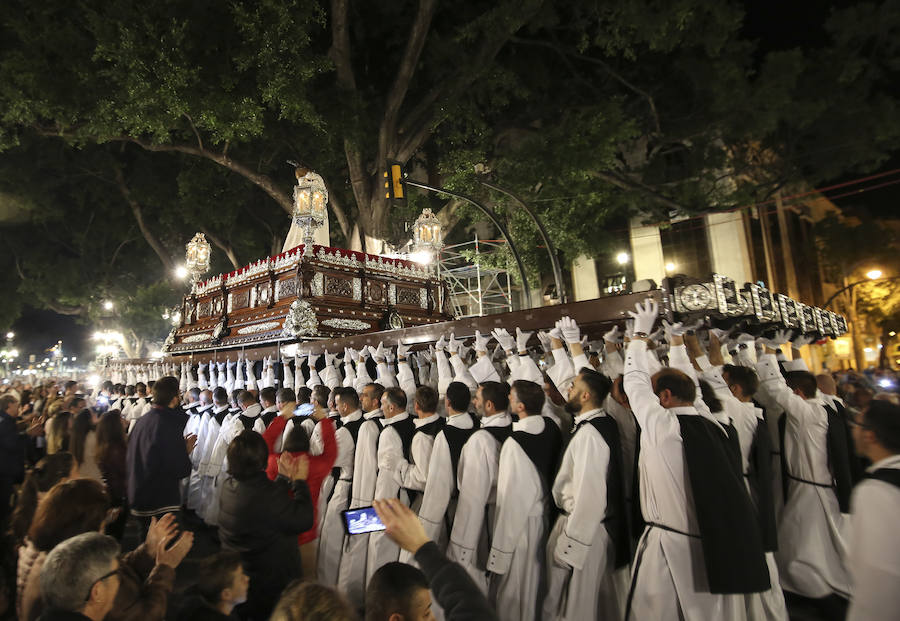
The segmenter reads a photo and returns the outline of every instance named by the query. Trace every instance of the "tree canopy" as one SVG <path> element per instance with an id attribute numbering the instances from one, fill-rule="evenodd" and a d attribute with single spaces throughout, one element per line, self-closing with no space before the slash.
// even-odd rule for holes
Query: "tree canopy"
<path id="1" fill-rule="evenodd" d="M 7 289 L 39 305 L 86 313 L 92 298 L 117 286 L 130 293 L 162 281 L 194 230 L 204 230 L 220 251 L 220 268 L 277 251 L 289 223 L 291 175 L 286 160 L 296 161 L 322 174 L 329 188 L 333 237 L 338 245 L 398 243 L 420 207 L 431 206 L 459 238 L 477 216 L 460 201 L 416 193 L 404 208 L 383 200 L 381 173 L 389 159 L 403 162 L 413 177 L 477 196 L 502 214 L 532 270 L 544 266 L 536 230 L 512 202 L 478 183 L 477 167 L 536 207 L 564 258 L 608 251 L 611 223 L 637 213 L 663 220 L 670 212 L 695 213 L 765 200 L 779 189 L 872 170 L 888 158 L 900 134 L 894 85 L 900 61 L 900 12 L 890 0 L 831 11 L 820 47 L 768 49 L 742 34 L 745 6 L 739 2 L 631 0 L 600 2 L 548 0 L 350 2 L 346 0 L 209 0 L 34 2 L 11 0 L 0 7 L 0 215 L 13 256 L 2 259 Z"/>

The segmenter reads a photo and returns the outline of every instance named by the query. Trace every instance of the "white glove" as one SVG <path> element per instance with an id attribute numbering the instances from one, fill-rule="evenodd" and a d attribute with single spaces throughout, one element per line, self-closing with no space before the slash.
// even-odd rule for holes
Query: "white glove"
<path id="1" fill-rule="evenodd" d="M 357 352 L 359 361 L 365 361 L 366 358 L 370 356 L 370 346 L 366 346 L 362 348 Z"/>
<path id="2" fill-rule="evenodd" d="M 482 335 L 480 331 L 476 330 L 475 335 L 475 348 L 477 352 L 487 352 L 487 346 L 490 339 Z"/>
<path id="3" fill-rule="evenodd" d="M 439 340 L 435 343 L 434 348 L 436 352 L 439 351 L 444 351 L 446 348 L 446 344 L 445 337 L 442 335 Z"/>
<path id="4" fill-rule="evenodd" d="M 730 332 L 729 330 L 725 330 L 714 328 L 712 328 L 708 331 L 715 336 L 719 343 L 726 343 L 729 336 Z"/>
<path id="5" fill-rule="evenodd" d="M 398 341 L 397 346 L 397 354 L 398 358 L 406 358 L 409 351 L 409 347 L 405 345 Z"/>
<path id="6" fill-rule="evenodd" d="M 386 351 L 381 341 L 376 348 L 372 348 L 371 345 L 368 349 L 370 354 L 377 362 L 386 360 Z"/>
<path id="7" fill-rule="evenodd" d="M 462 345 L 462 341 L 455 338 L 455 333 L 451 333 L 448 342 L 447 347 L 447 351 L 452 354 L 453 353 L 459 353 L 460 347 Z"/>
<path id="8" fill-rule="evenodd" d="M 351 348 L 344 348 L 344 356 L 343 361 L 344 363 L 348 363 L 354 360 L 353 351 Z"/>
<path id="9" fill-rule="evenodd" d="M 684 326 L 682 322 L 671 324 L 666 320 L 662 320 L 662 324 L 667 341 L 671 343 L 672 338 L 682 336 L 689 330 Z"/>
<path id="10" fill-rule="evenodd" d="M 427 350 L 421 350 L 418 354 L 419 361 L 430 364 L 434 358 L 434 347 L 430 344 Z"/>
<path id="11" fill-rule="evenodd" d="M 789 342 L 790 332 L 786 330 L 779 330 L 770 338 L 761 338 L 757 340 L 764 345 L 773 349 L 777 349 L 782 345 Z"/>
<path id="12" fill-rule="evenodd" d="M 634 323 L 635 325 L 634 319 L 626 319 L 624 334 L 623 336 L 625 340 L 631 340 L 633 336 L 634 330 Z"/>
<path id="13" fill-rule="evenodd" d="M 548 332 L 538 331 L 537 336 L 540 342 L 542 347 L 546 353 L 550 353 L 552 349 L 551 340 L 550 334 Z"/>
<path id="14" fill-rule="evenodd" d="M 755 343 L 756 339 L 751 334 L 742 333 L 736 336 L 736 342 L 739 348 L 746 348 Z"/>
<path id="15" fill-rule="evenodd" d="M 308 364 L 310 369 L 314 369 L 315 368 L 318 361 L 321 356 L 318 354 L 310 354 L 308 360 Z"/>
<path id="16" fill-rule="evenodd" d="M 493 337 L 506 352 L 510 352 L 514 349 L 516 344 L 514 339 L 505 328 L 498 328 L 491 331 Z"/>
<path id="17" fill-rule="evenodd" d="M 519 352 L 527 351 L 527 343 L 534 332 L 523 332 L 520 328 L 516 327 L 516 344 Z"/>
<path id="18" fill-rule="evenodd" d="M 562 332 L 559 328 L 554 326 L 549 332 L 550 339 L 555 339 L 560 341 L 564 341 L 564 338 Z"/>
<path id="19" fill-rule="evenodd" d="M 651 333 L 658 317 L 659 311 L 658 303 L 650 297 L 643 303 L 638 303 L 635 305 L 636 311 L 629 311 L 628 313 L 634 320 L 634 332 L 647 334 Z"/>
<path id="20" fill-rule="evenodd" d="M 623 335 L 620 331 L 618 325 L 614 325 L 612 329 L 606 332 L 603 336 L 604 341 L 611 344 L 615 344 L 622 341 Z"/>
<path id="21" fill-rule="evenodd" d="M 805 345 L 809 345 L 815 342 L 815 336 L 799 335 L 791 341 L 792 348 L 797 349 Z"/>
<path id="22" fill-rule="evenodd" d="M 566 343 L 571 345 L 580 343 L 581 339 L 581 335 L 580 330 L 576 322 L 570 317 L 563 317 L 557 321 L 556 326 L 561 332 Z"/>
<path id="23" fill-rule="evenodd" d="M 324 353 L 325 360 L 326 366 L 330 366 L 333 365 L 335 360 L 337 356 L 336 354 L 332 354 L 330 353 L 326 350 Z"/>

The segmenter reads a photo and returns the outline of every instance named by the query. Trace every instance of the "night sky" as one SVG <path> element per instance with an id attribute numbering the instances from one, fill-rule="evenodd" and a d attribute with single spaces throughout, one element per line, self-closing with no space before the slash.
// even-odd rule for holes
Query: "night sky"
<path id="1" fill-rule="evenodd" d="M 852 3 L 846 0 L 828 3 L 795 3 L 749 0 L 744 4 L 747 14 L 744 24 L 744 35 L 760 42 L 760 52 L 822 44 L 826 41 L 821 25 L 833 6 L 846 6 Z M 38 363 L 47 355 L 45 350 L 63 339 L 64 356 L 74 355 L 85 361 L 93 357 L 93 347 L 90 338 L 94 328 L 78 323 L 78 319 L 46 311 L 25 307 L 22 315 L 12 328 L 16 335 L 14 345 L 20 352 L 19 362 L 25 365 L 29 354 L 34 354 Z M 848 190 L 857 190 L 855 194 L 835 199 L 835 203 L 848 210 L 867 212 L 877 218 L 900 217 L 900 173 L 871 182 L 850 186 Z M 900 151 L 893 158 L 883 164 L 878 172 L 900 169 Z M 855 174 L 831 181 L 837 183 L 851 181 L 865 175 Z M 871 189 L 875 184 L 883 187 Z"/>

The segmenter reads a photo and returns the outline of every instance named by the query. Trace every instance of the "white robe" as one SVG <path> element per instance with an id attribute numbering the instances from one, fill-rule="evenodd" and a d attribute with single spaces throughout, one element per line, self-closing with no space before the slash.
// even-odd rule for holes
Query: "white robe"
<path id="1" fill-rule="evenodd" d="M 212 479 L 207 482 L 209 491 L 202 511 L 207 524 L 211 526 L 217 526 L 219 515 L 219 502 L 223 485 L 227 477 L 227 449 L 230 443 L 245 429 L 238 419 L 237 414 L 229 414 L 223 420 L 217 440 L 206 471 L 206 475 Z"/>
<path id="2" fill-rule="evenodd" d="M 223 424 L 228 420 L 227 413 L 221 423 L 217 422 L 216 415 L 227 410 L 227 405 L 219 407 L 217 406 L 213 408 L 207 430 L 206 439 L 202 451 L 198 469 L 200 477 L 200 498 L 199 507 L 196 511 L 200 518 L 208 522 L 207 516 L 216 475 L 210 475 L 210 466 Z"/>
<path id="3" fill-rule="evenodd" d="M 345 531 L 341 512 L 349 507 L 354 469 L 355 442 L 349 431 L 343 426 L 336 431 L 337 455 L 334 467 L 340 469 L 340 475 L 337 481 L 333 481 L 328 485 L 329 499 L 326 494 L 324 511 L 320 513 L 321 519 L 317 560 L 317 574 L 319 582 L 328 586 L 337 586 L 345 536 Z M 358 410 L 340 419 L 343 425 L 362 418 L 362 412 Z M 323 482 L 322 494 L 326 493 L 326 487 Z"/>
<path id="4" fill-rule="evenodd" d="M 549 493 L 535 465 L 515 439 L 511 437 L 505 440 L 500 452 L 498 471 L 496 506 L 496 518 L 487 566 L 487 570 L 493 574 L 491 588 L 495 593 L 495 607 L 500 621 L 533 621 L 540 618 L 540 597 L 542 593 L 547 531 Z M 526 417 L 513 424 L 513 430 L 536 435 L 542 433 L 546 425 L 552 423 L 540 415 Z"/>
<path id="5" fill-rule="evenodd" d="M 454 522 L 447 553 L 448 557 L 462 565 L 486 595 L 488 587 L 486 574 L 488 555 L 496 518 L 496 493 L 501 444 L 485 427 L 504 427 L 512 424 L 512 420 L 508 413 L 502 412 L 481 419 L 482 429 L 473 433 L 463 447 L 458 466 L 458 484 L 459 492 Z"/>
<path id="6" fill-rule="evenodd" d="M 198 409 L 200 420 L 197 430 L 197 441 L 190 456 L 192 465 L 192 469 L 188 485 L 187 507 L 195 512 L 201 507 L 202 495 L 200 465 L 208 438 L 209 423 L 211 416 L 213 405 L 209 404 Z"/>
<path id="7" fill-rule="evenodd" d="M 408 505 L 409 501 L 407 493 L 401 489 L 395 480 L 390 469 L 390 465 L 396 463 L 398 459 L 403 458 L 403 448 L 401 436 L 394 430 L 393 425 L 409 418 L 408 413 L 404 412 L 384 420 L 385 427 L 378 440 L 377 457 L 378 471 L 374 494 L 374 498 L 381 500 L 392 498 L 400 498 L 402 503 Z M 368 539 L 368 551 L 366 565 L 366 584 L 370 580 L 376 571 L 385 564 L 399 559 L 400 548 L 382 532 L 371 533 Z"/>
<path id="8" fill-rule="evenodd" d="M 852 511 L 850 554 L 848 564 L 852 580 L 852 595 L 847 621 L 879 621 L 885 619 L 896 619 L 900 613 L 900 540 L 896 533 L 897 517 L 900 513 L 900 488 L 890 483 L 870 479 L 861 481 L 855 488 L 851 499 Z M 868 472 L 883 468 L 900 469 L 900 454 L 875 462 Z"/>
<path id="9" fill-rule="evenodd" d="M 809 484 L 789 479 L 787 500 L 782 511 L 778 527 L 778 549 L 775 553 L 783 589 L 813 598 L 822 598 L 834 593 L 848 598 L 850 592 L 849 577 L 845 566 L 848 546 L 849 515 L 841 513 L 834 489 Z M 828 464 L 827 439 L 828 420 L 823 404 L 818 398 L 806 399 L 795 394 L 786 384 L 774 356 L 768 353 L 760 357 L 757 368 L 760 379 L 760 392 L 783 408 L 786 416 L 785 435 L 783 450 L 790 476 L 831 486 L 833 480 Z"/>
<path id="10" fill-rule="evenodd" d="M 547 549 L 548 592 L 543 607 L 544 621 L 556 620 L 577 621 L 582 619 L 619 620 L 624 614 L 628 585 L 628 567 L 615 569 L 615 545 L 602 521 L 610 516 L 607 504 L 607 486 L 610 450 L 604 438 L 588 421 L 606 414 L 601 410 L 591 410 L 575 417 L 575 425 L 586 422 L 574 435 L 566 448 L 552 490 L 554 501 L 564 514 L 558 518 L 549 538 Z"/>
<path id="11" fill-rule="evenodd" d="M 353 509 L 371 506 L 375 495 L 377 464 L 376 446 L 379 438 L 380 428 L 376 420 L 384 418 L 381 410 L 377 409 L 363 415 L 366 420 L 360 427 L 357 438 L 354 457 L 353 480 L 351 490 L 351 498 L 349 508 Z M 366 559 L 368 548 L 369 533 L 364 533 L 346 537 L 342 553 L 337 587 L 357 609 L 364 606 L 366 578 Z"/>
<path id="12" fill-rule="evenodd" d="M 433 444 L 423 498 L 419 511 L 419 516 L 428 537 L 436 543 L 442 551 L 446 548 L 448 536 L 448 525 L 452 525 L 455 510 L 454 493 L 456 489 L 456 474 L 452 470 L 452 462 L 449 446 L 443 430 L 436 435 Z M 470 430 L 473 424 L 469 414 L 458 414 L 447 418 L 446 425 Z M 410 562 L 411 556 L 408 552 L 403 552 L 400 560 Z"/>
<path id="13" fill-rule="evenodd" d="M 648 526 L 641 537 L 633 563 L 631 609 L 628 619 L 660 621 L 738 621 L 747 617 L 743 596 L 714 594 L 709 591 L 700 538 L 680 533 L 699 534 L 699 527 L 688 484 L 688 476 L 678 415 L 699 415 L 697 408 L 689 406 L 667 409 L 662 407 L 652 389 L 648 356 L 644 340 L 634 340 L 628 344 L 623 385 L 641 431 L 639 469 L 641 510 L 648 523 L 656 523 L 681 532 L 676 532 Z"/>

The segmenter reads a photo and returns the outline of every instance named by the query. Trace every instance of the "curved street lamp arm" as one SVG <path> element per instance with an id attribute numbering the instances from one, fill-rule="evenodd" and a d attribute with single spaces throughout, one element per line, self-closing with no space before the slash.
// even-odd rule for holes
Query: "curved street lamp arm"
<path id="1" fill-rule="evenodd" d="M 519 254 L 505 225 L 500 220 L 494 211 L 475 200 L 467 195 L 407 179 L 404 179 L 405 184 L 423 189 L 440 193 L 466 201 L 474 205 L 486 215 L 501 232 L 505 238 L 517 264 L 523 289 L 524 304 L 527 308 L 531 308 L 531 295 L 528 283 L 526 270 Z"/>
<path id="2" fill-rule="evenodd" d="M 900 280 L 900 276 L 895 276 L 893 277 L 889 277 L 873 279 L 867 279 L 854 282 L 847 285 L 838 290 L 827 299 L 821 308 L 827 309 L 830 303 L 840 294 L 853 288 L 858 285 L 872 282 L 891 281 Z"/>
<path id="3" fill-rule="evenodd" d="M 558 295 L 561 303 L 565 304 L 568 300 L 561 268 L 554 244 L 552 242 L 543 223 L 537 215 L 521 198 L 511 191 L 481 179 L 477 179 L 481 184 L 489 188 L 502 193 L 508 196 L 521 206 L 524 211 L 529 215 L 536 226 L 541 236 L 550 258 L 553 274 Z"/>

